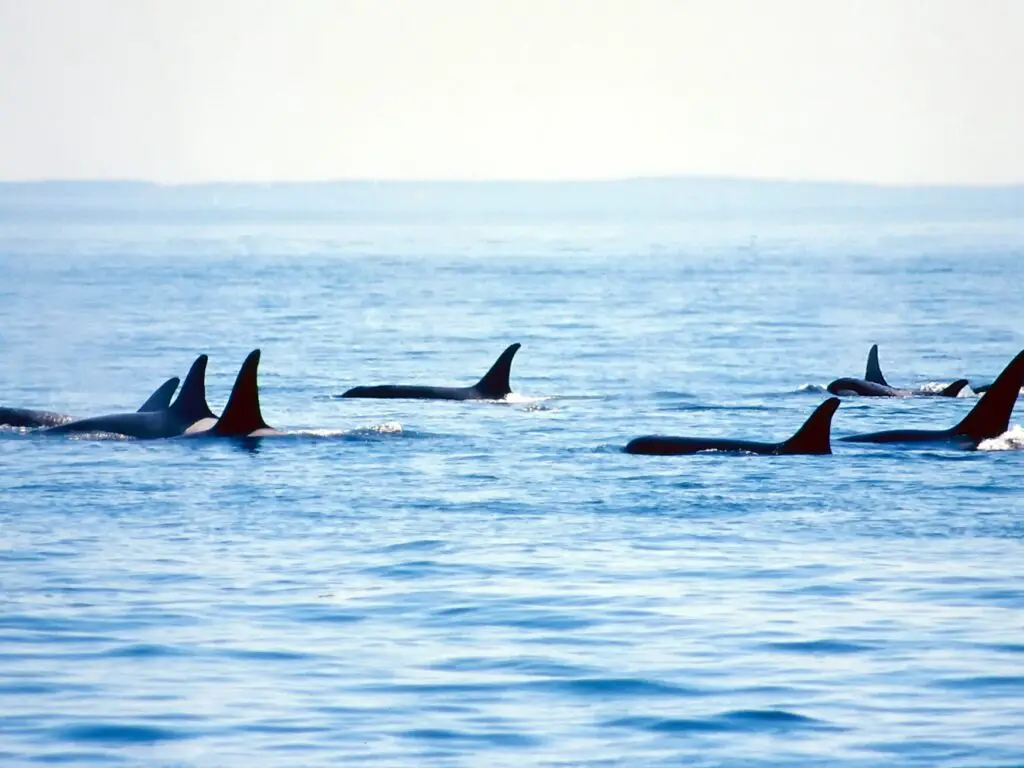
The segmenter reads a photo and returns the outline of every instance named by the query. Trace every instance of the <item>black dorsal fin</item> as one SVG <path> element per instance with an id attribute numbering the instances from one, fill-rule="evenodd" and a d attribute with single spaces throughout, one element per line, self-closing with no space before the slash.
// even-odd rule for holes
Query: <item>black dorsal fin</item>
<path id="1" fill-rule="evenodd" d="M 880 368 L 878 356 L 878 344 L 873 344 L 869 351 L 866 367 L 865 376 L 866 381 L 886 386 L 890 386 L 885 379 Z"/>
<path id="2" fill-rule="evenodd" d="M 1005 368 L 966 417 L 951 430 L 954 434 L 966 436 L 977 442 L 998 436 L 1007 431 L 1010 418 L 1024 379 L 1024 349 Z"/>
<path id="3" fill-rule="evenodd" d="M 483 396 L 490 399 L 501 399 L 508 395 L 511 391 L 509 380 L 512 361 L 521 344 L 515 342 L 506 348 L 489 370 L 473 388 Z"/>
<path id="4" fill-rule="evenodd" d="M 940 393 L 941 396 L 950 397 L 958 397 L 960 393 L 969 383 L 967 379 L 958 379 L 943 389 Z"/>
<path id="5" fill-rule="evenodd" d="M 217 436 L 244 436 L 268 426 L 263 419 L 259 403 L 257 375 L 260 356 L 260 349 L 251 352 L 244 361 L 238 374 L 228 401 L 220 418 L 212 430 Z"/>
<path id="6" fill-rule="evenodd" d="M 143 404 L 138 410 L 138 412 L 146 412 L 159 411 L 167 409 L 180 381 L 178 377 L 172 377 L 165 382 L 156 390 L 152 394 Z"/>
<path id="7" fill-rule="evenodd" d="M 784 454 L 831 454 L 830 433 L 832 419 L 841 402 L 839 398 L 833 397 L 820 404 L 796 433 L 792 437 L 781 444 L 778 452 Z"/>
<path id="8" fill-rule="evenodd" d="M 170 407 L 174 414 L 184 422 L 194 423 L 205 418 L 215 418 L 206 401 L 205 382 L 205 375 L 208 359 L 208 355 L 200 354 L 192 365 L 185 379 L 177 398 Z"/>

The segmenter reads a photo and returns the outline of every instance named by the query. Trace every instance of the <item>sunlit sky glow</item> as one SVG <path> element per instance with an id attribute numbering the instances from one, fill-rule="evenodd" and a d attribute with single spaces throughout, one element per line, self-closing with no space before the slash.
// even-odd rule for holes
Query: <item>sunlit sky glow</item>
<path id="1" fill-rule="evenodd" d="M 0 179 L 134 178 L 154 181 L 497 178 L 574 179 L 692 174 L 894 183 L 1024 183 L 1024 2 L 1013 0 L 571 0 L 299 0 L 0 0 Z"/>

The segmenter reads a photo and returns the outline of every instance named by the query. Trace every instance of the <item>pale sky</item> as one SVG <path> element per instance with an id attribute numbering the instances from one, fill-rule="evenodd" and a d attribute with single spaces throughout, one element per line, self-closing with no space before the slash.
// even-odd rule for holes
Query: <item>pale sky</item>
<path id="1" fill-rule="evenodd" d="M 0 0 L 0 180 L 133 178 L 165 182 L 417 178 L 576 179 L 690 174 L 899 183 L 1024 183 L 1024 0 L 294 0 Z"/>

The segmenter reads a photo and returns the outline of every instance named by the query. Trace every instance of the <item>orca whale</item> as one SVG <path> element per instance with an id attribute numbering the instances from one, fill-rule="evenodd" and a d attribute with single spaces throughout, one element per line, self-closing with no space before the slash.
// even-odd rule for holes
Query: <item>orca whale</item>
<path id="1" fill-rule="evenodd" d="M 716 438 L 681 437 L 654 435 L 644 436 L 633 439 L 624 448 L 625 453 L 653 455 L 687 455 L 705 451 L 740 452 L 767 455 L 816 454 L 831 454 L 830 433 L 832 418 L 840 404 L 839 398 L 832 397 L 820 404 L 795 434 L 784 442 L 772 443 Z"/>
<path id="2" fill-rule="evenodd" d="M 1024 350 L 1022 350 L 1006 367 L 963 420 L 951 428 L 943 430 L 891 430 L 847 436 L 838 439 L 845 442 L 894 443 L 949 442 L 962 444 L 972 448 L 984 440 L 996 437 L 1007 431 L 1011 415 L 1024 379 Z"/>
<path id="3" fill-rule="evenodd" d="M 959 379 L 939 391 L 921 390 L 922 389 L 910 390 L 893 387 L 886 381 L 881 371 L 878 358 L 878 344 L 873 344 L 869 351 L 864 379 L 849 377 L 839 378 L 829 383 L 826 390 L 835 395 L 854 395 L 872 397 L 944 396 L 945 397 L 956 397 L 968 384 L 968 379 Z"/>
<path id="4" fill-rule="evenodd" d="M 227 403 L 219 419 L 201 430 L 194 430 L 187 433 L 186 437 L 218 437 L 255 438 L 286 434 L 269 426 L 262 416 L 259 399 L 257 374 L 261 353 L 259 349 L 255 349 L 247 356 L 238 373 Z"/>
<path id="5" fill-rule="evenodd" d="M 433 399 L 462 401 L 467 400 L 501 400 L 511 393 L 509 378 L 512 361 L 521 344 L 513 343 L 503 351 L 487 373 L 475 385 L 463 387 L 450 387 L 415 385 L 393 385 L 359 386 L 350 389 L 340 395 L 341 398 Z"/>
<path id="6" fill-rule="evenodd" d="M 43 430 L 42 434 L 99 433 L 111 433 L 139 439 L 152 439 L 176 436 L 194 430 L 198 431 L 211 426 L 216 418 L 207 405 L 205 393 L 205 373 L 208 360 L 207 354 L 198 357 L 191 367 L 174 402 L 161 409 L 142 412 L 110 414 L 77 420 Z"/>
<path id="7" fill-rule="evenodd" d="M 6 426 L 18 428 L 33 429 L 63 425 L 74 421 L 74 417 L 70 415 L 49 411 L 16 408 L 0 407 L 0 426 Z M 172 377 L 156 390 L 152 394 L 138 410 L 138 412 L 156 411 L 167 408 L 179 382 L 178 377 Z"/>

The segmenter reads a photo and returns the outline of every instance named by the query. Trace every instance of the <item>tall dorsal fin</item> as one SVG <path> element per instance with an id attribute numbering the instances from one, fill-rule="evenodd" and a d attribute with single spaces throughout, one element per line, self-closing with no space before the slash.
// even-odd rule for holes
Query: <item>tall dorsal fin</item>
<path id="1" fill-rule="evenodd" d="M 168 408 L 172 397 L 180 381 L 178 377 L 172 377 L 165 382 L 156 390 L 152 394 L 143 404 L 138 410 L 138 412 L 147 412 L 164 410 Z"/>
<path id="2" fill-rule="evenodd" d="M 943 389 L 940 393 L 941 396 L 950 397 L 958 397 L 960 393 L 969 383 L 967 379 L 958 379 Z"/>
<path id="3" fill-rule="evenodd" d="M 200 354 L 192 365 L 185 379 L 178 396 L 170 408 L 182 421 L 193 423 L 205 418 L 215 418 L 206 401 L 205 382 L 205 375 L 208 359 L 208 355 Z"/>
<path id="4" fill-rule="evenodd" d="M 966 417 L 951 430 L 954 434 L 966 436 L 977 442 L 998 436 L 1007 431 L 1011 415 L 1024 379 L 1024 349 L 1005 368 Z"/>
<path id="5" fill-rule="evenodd" d="M 268 428 L 262 416 L 259 403 L 257 374 L 260 357 L 260 349 L 251 352 L 244 361 L 238 374 L 228 401 L 220 418 L 212 430 L 214 434 L 222 436 L 245 436 L 258 429 Z"/>
<path id="6" fill-rule="evenodd" d="M 511 391 L 509 380 L 511 364 L 516 352 L 521 348 L 521 343 L 513 343 L 504 350 L 489 370 L 473 388 L 484 397 L 492 399 L 501 399 L 508 395 Z"/>
<path id="7" fill-rule="evenodd" d="M 833 397 L 820 404 L 796 433 L 790 438 L 781 444 L 778 452 L 784 454 L 831 454 L 830 439 L 830 432 L 832 419 L 841 402 L 839 398 Z"/>
<path id="8" fill-rule="evenodd" d="M 886 386 L 890 386 L 885 379 L 880 368 L 878 356 L 878 344 L 873 344 L 869 351 L 866 367 L 865 376 L 866 381 Z"/>

